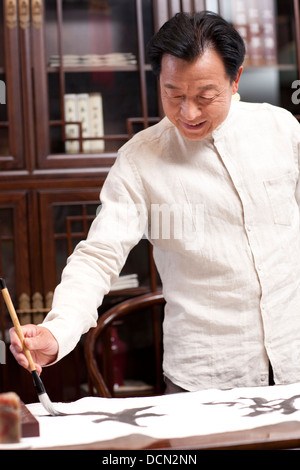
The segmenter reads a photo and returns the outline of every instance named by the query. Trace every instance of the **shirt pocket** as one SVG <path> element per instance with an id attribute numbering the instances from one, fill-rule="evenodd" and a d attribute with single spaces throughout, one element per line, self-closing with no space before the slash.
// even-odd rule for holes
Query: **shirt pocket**
<path id="1" fill-rule="evenodd" d="M 295 198 L 296 177 L 294 173 L 291 173 L 272 179 L 264 181 L 264 186 L 266 190 L 270 204 L 272 209 L 273 217 L 275 224 L 286 225 L 291 225 L 295 214 L 295 208 L 297 208 L 297 204 Z"/>

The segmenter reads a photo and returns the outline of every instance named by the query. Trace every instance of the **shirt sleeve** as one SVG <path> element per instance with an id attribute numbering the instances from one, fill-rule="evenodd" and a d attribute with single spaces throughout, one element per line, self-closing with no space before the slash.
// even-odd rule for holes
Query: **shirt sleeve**
<path id="1" fill-rule="evenodd" d="M 109 292 L 111 284 L 118 276 L 124 264 L 131 249 L 137 244 L 144 234 L 147 223 L 147 212 L 143 187 L 140 177 L 134 165 L 126 155 L 120 152 L 115 164 L 110 171 L 103 186 L 101 193 L 101 203 L 98 209 L 96 217 L 91 226 L 87 239 L 79 243 L 67 261 L 67 265 L 63 270 L 61 282 L 55 289 L 52 309 L 46 317 L 42 325 L 48 328 L 58 341 L 59 347 L 58 361 L 74 349 L 82 334 L 86 333 L 90 328 L 96 326 L 98 315 L 97 309 L 101 305 L 104 295 Z"/>
<path id="2" fill-rule="evenodd" d="M 298 167 L 298 178 L 297 182 L 295 196 L 299 207 L 300 209 L 300 123 L 298 123 L 298 129 L 297 129 L 295 142 L 296 156 Z"/>

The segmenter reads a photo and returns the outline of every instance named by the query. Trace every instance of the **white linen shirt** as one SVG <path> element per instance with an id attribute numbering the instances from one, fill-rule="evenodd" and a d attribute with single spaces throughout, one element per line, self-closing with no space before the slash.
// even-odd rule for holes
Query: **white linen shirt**
<path id="1" fill-rule="evenodd" d="M 80 242 L 64 270 L 60 285 L 56 288 L 52 310 L 44 322 L 59 341 L 59 359 L 73 349 L 82 334 L 97 323 L 97 308 L 121 269 L 131 248 L 140 240 L 145 231 L 154 248 L 154 257 L 162 282 L 166 301 L 164 325 L 164 353 L 163 366 L 165 375 L 176 384 L 188 390 L 268 385 L 268 360 L 272 363 L 275 382 L 283 384 L 300 381 L 300 238 L 297 193 L 300 125 L 288 111 L 270 105 L 233 102 L 226 120 L 208 137 L 200 141 L 191 141 L 184 138 L 167 118 L 138 134 L 122 147 L 101 191 L 102 208 L 92 225 L 87 240 Z"/>

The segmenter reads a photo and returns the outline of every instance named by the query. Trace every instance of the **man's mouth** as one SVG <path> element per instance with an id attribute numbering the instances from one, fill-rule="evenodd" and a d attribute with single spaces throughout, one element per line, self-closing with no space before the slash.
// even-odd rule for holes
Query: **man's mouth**
<path id="1" fill-rule="evenodd" d="M 198 130 L 200 129 L 205 125 L 206 121 L 200 123 L 190 124 L 187 123 L 182 121 L 183 122 L 181 122 L 184 128 L 191 130 Z"/>

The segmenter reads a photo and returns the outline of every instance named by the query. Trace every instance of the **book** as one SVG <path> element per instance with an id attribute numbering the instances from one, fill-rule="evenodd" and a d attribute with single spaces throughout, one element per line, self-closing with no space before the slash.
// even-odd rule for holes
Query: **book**
<path id="1" fill-rule="evenodd" d="M 247 2 L 243 0 L 232 0 L 231 4 L 233 24 L 244 40 L 246 47 L 246 55 L 244 65 L 249 66 L 256 66 L 273 65 L 277 63 L 276 27 L 275 14 L 275 7 L 274 0 L 247 0 Z"/>
<path id="2" fill-rule="evenodd" d="M 105 144 L 103 139 L 100 138 L 104 136 L 104 129 L 103 110 L 102 97 L 101 93 L 81 93 L 79 94 L 65 94 L 64 98 L 65 110 L 65 134 L 67 138 L 77 138 L 77 140 L 66 140 L 65 145 L 65 151 L 69 154 L 76 154 L 81 152 L 86 153 L 102 153 L 105 149 Z M 90 136 L 94 140 L 89 140 Z"/>
<path id="3" fill-rule="evenodd" d="M 264 64 L 263 36 L 262 25 L 261 21 L 260 8 L 260 0 L 248 0 L 248 13 L 249 33 L 248 52 L 249 50 L 250 64 L 253 66 L 260 66 Z"/>
<path id="4" fill-rule="evenodd" d="M 103 108 L 102 97 L 101 93 L 93 93 L 89 95 L 89 111 L 90 129 L 89 136 L 94 138 L 98 137 L 102 137 L 104 134 Z M 90 140 L 90 149 L 92 153 L 104 152 L 105 147 L 105 143 L 103 139 L 96 140 Z"/>
<path id="5" fill-rule="evenodd" d="M 87 93 L 77 94 L 78 119 L 81 123 L 81 137 L 86 138 L 90 136 L 90 110 L 89 112 L 90 102 L 89 96 Z M 82 140 L 82 149 L 83 153 L 88 153 L 90 150 L 90 141 L 86 140 Z"/>
<path id="6" fill-rule="evenodd" d="M 103 55 L 95 54 L 87 54 L 83 55 L 69 54 L 65 54 L 62 56 L 56 55 L 52 55 L 49 60 L 49 67 L 59 67 L 61 64 L 65 67 L 102 67 L 109 66 L 116 67 L 132 65 L 137 65 L 137 60 L 134 54 L 128 53 L 114 52 L 116 53 L 102 54 Z"/>
<path id="7" fill-rule="evenodd" d="M 262 24 L 263 44 L 264 54 L 264 58 L 266 65 L 273 65 L 277 64 L 277 40 L 275 14 L 275 7 L 274 0 L 260 0 L 261 18 Z"/>
<path id="8" fill-rule="evenodd" d="M 134 273 L 135 274 L 128 274 L 120 275 L 118 279 L 113 283 L 111 287 L 111 291 L 121 290 L 131 288 L 136 288 L 139 286 L 138 275 Z"/>
<path id="9" fill-rule="evenodd" d="M 246 53 L 245 58 L 244 65 L 250 65 L 249 50 L 249 30 L 247 5 L 244 0 L 232 0 L 232 13 L 233 23 L 235 28 L 239 33 L 244 41 L 246 48 Z"/>
<path id="10" fill-rule="evenodd" d="M 64 99 L 65 122 L 68 123 L 77 122 L 78 118 L 77 97 L 76 94 L 65 94 Z M 79 126 L 76 124 L 65 124 L 65 134 L 66 138 L 79 138 Z M 65 149 L 66 153 L 71 154 L 79 153 L 79 140 L 66 140 L 65 143 Z"/>

